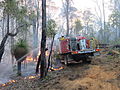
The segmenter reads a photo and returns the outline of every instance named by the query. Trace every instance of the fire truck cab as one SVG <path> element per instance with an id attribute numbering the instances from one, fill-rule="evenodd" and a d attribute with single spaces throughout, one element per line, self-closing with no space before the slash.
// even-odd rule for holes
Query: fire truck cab
<path id="1" fill-rule="evenodd" d="M 93 42 L 85 37 L 77 36 L 75 37 L 63 37 L 59 39 L 59 55 L 60 55 L 62 60 L 64 60 L 64 62 L 67 66 L 69 62 L 73 60 L 77 62 L 81 61 L 81 59 L 84 63 L 89 57 L 90 56 L 94 56 L 95 53 L 100 51 L 97 46 L 94 48 L 93 47 L 91 44 L 93 44 Z"/>

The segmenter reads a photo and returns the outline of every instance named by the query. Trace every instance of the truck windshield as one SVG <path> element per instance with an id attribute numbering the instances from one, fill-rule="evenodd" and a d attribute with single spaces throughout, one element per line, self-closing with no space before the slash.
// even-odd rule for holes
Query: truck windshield
<path id="1" fill-rule="evenodd" d="M 71 49 L 72 51 L 76 51 L 77 49 L 77 45 L 76 38 L 71 38 L 70 43 Z"/>

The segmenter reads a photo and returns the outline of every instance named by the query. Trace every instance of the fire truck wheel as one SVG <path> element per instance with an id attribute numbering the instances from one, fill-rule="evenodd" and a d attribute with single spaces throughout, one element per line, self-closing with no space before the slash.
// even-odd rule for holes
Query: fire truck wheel
<path id="1" fill-rule="evenodd" d="M 65 56 L 64 64 L 67 65 L 68 65 L 68 55 Z"/>
<path id="2" fill-rule="evenodd" d="M 87 57 L 86 57 L 85 58 L 84 57 L 82 61 L 84 62 L 82 63 L 91 63 L 91 59 Z"/>
<path id="3" fill-rule="evenodd" d="M 87 61 L 86 58 L 83 58 L 82 61 L 84 63 L 88 62 Z"/>

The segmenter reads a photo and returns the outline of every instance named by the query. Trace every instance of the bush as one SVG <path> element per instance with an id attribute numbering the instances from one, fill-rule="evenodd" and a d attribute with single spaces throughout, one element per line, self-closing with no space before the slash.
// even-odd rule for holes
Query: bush
<path id="1" fill-rule="evenodd" d="M 27 50 L 28 50 L 28 45 L 25 40 L 20 39 L 16 44 L 15 47 L 21 47 Z"/>
<path id="2" fill-rule="evenodd" d="M 118 45 L 116 44 L 120 45 L 120 39 L 118 39 L 111 41 L 110 44 L 113 45 Z"/>
<path id="3" fill-rule="evenodd" d="M 13 54 L 17 60 L 24 56 L 24 55 L 28 53 L 28 45 L 25 40 L 20 39 L 15 45 L 13 48 Z"/>

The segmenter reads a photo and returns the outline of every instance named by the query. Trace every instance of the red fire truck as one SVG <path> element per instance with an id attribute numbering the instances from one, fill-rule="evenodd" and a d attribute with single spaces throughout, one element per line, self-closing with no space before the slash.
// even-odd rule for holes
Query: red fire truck
<path id="1" fill-rule="evenodd" d="M 71 61 L 75 61 L 78 62 L 82 60 L 84 62 L 86 62 L 88 60 L 89 56 L 93 56 L 100 51 L 96 45 L 94 40 L 90 40 L 85 37 L 77 36 L 75 37 L 61 37 L 59 40 L 60 44 L 59 42 L 59 54 L 66 65 L 69 65 L 67 64 Z M 92 46 L 95 45 L 94 47 Z"/>

